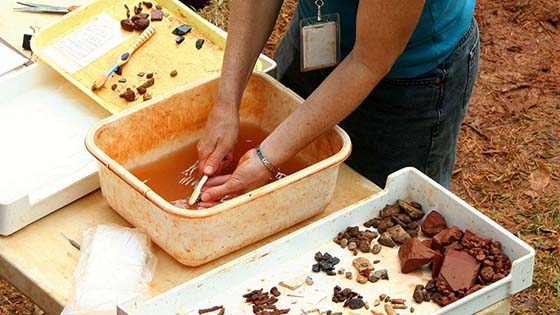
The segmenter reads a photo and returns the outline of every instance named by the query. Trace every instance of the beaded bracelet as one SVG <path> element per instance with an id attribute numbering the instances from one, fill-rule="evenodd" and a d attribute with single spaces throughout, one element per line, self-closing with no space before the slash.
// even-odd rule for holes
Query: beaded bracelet
<path id="1" fill-rule="evenodd" d="M 260 147 L 260 145 L 259 144 L 256 148 L 257 155 L 259 159 L 269 172 L 273 174 L 276 179 L 280 179 L 287 176 L 285 174 L 281 172 L 279 168 L 270 163 L 270 162 L 264 155 Z"/>

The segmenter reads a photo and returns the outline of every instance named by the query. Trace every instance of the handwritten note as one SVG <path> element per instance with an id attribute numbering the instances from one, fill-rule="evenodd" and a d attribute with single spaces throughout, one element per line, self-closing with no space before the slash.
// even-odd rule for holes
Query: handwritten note
<path id="1" fill-rule="evenodd" d="M 121 31 L 119 22 L 105 13 L 103 13 L 76 30 L 47 47 L 44 51 L 45 55 L 69 73 L 74 73 L 89 64 L 109 51 L 127 39 L 131 35 L 126 35 Z"/>

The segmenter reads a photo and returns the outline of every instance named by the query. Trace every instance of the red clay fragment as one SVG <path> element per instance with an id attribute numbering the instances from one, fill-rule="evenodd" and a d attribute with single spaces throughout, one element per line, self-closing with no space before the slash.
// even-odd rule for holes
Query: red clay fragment
<path id="1" fill-rule="evenodd" d="M 443 230 L 437 234 L 432 238 L 432 248 L 435 249 L 441 249 L 447 245 L 452 243 L 461 239 L 463 233 L 461 229 L 456 226 L 451 227 L 451 228 Z"/>
<path id="2" fill-rule="evenodd" d="M 424 221 L 421 225 L 421 230 L 426 236 L 431 237 L 437 234 L 448 227 L 443 216 L 439 212 L 432 210 L 426 217 Z"/>
<path id="3" fill-rule="evenodd" d="M 399 249 L 398 253 L 400 261 L 402 273 L 409 273 L 416 270 L 421 266 L 429 263 L 433 256 L 435 252 L 423 245 L 421 241 L 417 238 L 410 238 L 404 242 Z"/>
<path id="4" fill-rule="evenodd" d="M 452 290 L 455 291 L 471 288 L 475 284 L 480 266 L 480 263 L 467 253 L 453 250 L 450 250 L 445 256 L 439 274 L 439 279 L 444 279 Z"/>
<path id="5" fill-rule="evenodd" d="M 439 274 L 443 263 L 444 257 L 443 255 L 436 251 L 432 259 L 432 278 L 435 279 L 437 278 Z"/>

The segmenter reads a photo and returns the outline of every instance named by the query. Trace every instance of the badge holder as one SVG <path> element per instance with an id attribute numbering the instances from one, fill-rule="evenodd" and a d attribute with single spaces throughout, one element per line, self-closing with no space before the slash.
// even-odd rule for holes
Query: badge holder
<path id="1" fill-rule="evenodd" d="M 321 9 L 324 4 L 324 0 L 315 0 L 318 12 L 316 17 L 307 18 L 300 21 L 301 44 L 300 45 L 300 71 L 304 72 L 326 68 L 333 67 L 337 65 L 339 61 L 340 40 L 339 19 L 339 15 L 335 13 L 336 14 L 321 15 Z"/>

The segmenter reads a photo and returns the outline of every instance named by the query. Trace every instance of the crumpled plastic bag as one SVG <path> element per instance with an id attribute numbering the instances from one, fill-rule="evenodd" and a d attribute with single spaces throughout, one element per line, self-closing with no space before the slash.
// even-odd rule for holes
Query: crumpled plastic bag
<path id="1" fill-rule="evenodd" d="M 74 287 L 71 301 L 63 310 L 61 315 L 85 315 L 116 314 L 116 303 L 124 302 L 147 292 L 148 286 L 152 279 L 157 260 L 151 251 L 151 243 L 149 238 L 143 233 L 138 230 L 111 225 L 99 225 L 84 232 L 79 262 L 74 274 Z"/>

